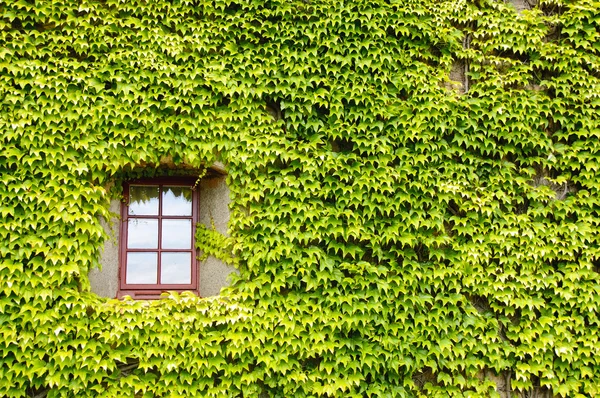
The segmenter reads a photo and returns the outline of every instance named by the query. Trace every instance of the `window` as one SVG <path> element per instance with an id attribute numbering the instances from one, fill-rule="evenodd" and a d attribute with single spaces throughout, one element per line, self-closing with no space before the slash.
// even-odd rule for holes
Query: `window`
<path id="1" fill-rule="evenodd" d="M 198 194 L 195 188 L 196 179 L 192 178 L 162 178 L 132 181 L 124 185 L 125 200 L 121 207 L 121 226 L 119 248 L 119 273 L 120 279 L 118 296 L 129 295 L 135 298 L 157 298 L 162 292 L 170 290 L 181 291 L 188 290 L 198 292 L 198 264 L 194 240 L 195 226 L 198 220 Z"/>

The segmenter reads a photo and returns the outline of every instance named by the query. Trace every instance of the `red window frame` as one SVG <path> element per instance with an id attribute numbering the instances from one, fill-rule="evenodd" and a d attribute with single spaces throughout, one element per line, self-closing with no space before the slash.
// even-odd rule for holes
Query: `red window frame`
<path id="1" fill-rule="evenodd" d="M 137 299 L 154 299 L 159 298 L 161 293 L 168 291 L 191 291 L 198 294 L 198 270 L 199 266 L 198 255 L 194 239 L 198 217 L 198 210 L 199 194 L 196 185 L 197 179 L 185 177 L 162 177 L 133 180 L 125 182 L 123 187 L 124 199 L 121 205 L 121 220 L 119 240 L 119 283 L 118 298 L 128 295 Z M 126 283 L 127 257 L 127 252 L 148 252 L 157 253 L 157 284 L 138 284 Z M 159 281 L 161 274 L 161 255 L 165 252 L 191 252 L 191 284 L 164 284 Z M 128 223 L 130 218 L 147 219 L 158 219 L 158 243 L 156 249 L 128 249 Z M 164 186 L 189 186 L 192 190 L 192 216 L 162 216 L 162 194 Z M 190 219 L 192 224 L 191 233 L 191 249 L 162 249 L 162 219 Z M 159 186 L 159 211 L 157 216 L 139 215 L 134 216 L 129 215 L 130 189 L 131 185 L 148 186 Z"/>

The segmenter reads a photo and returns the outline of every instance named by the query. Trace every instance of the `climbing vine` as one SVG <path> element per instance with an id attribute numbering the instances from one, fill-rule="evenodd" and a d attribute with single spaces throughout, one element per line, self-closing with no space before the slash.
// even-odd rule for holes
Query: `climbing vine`
<path id="1" fill-rule="evenodd" d="M 35 1 L 0 1 L 0 397 L 344 396 L 351 397 L 544 396 L 587 397 L 600 395 L 600 250 L 600 1 L 543 0 L 513 4 L 500 1 L 161 0 Z M 167 293 L 158 301 L 108 300 L 89 292 L 88 271 L 97 266 L 106 235 L 99 220 L 109 218 L 110 186 L 127 175 L 153 172 L 165 159 L 188 170 L 202 170 L 216 160 L 226 164 L 232 199 L 229 238 L 223 238 L 223 253 L 237 265 L 240 275 L 216 298 L 198 298 L 189 293 Z"/>
<path id="2" fill-rule="evenodd" d="M 217 231 L 214 220 L 211 218 L 211 229 L 202 224 L 198 223 L 195 234 L 196 246 L 202 253 L 199 259 L 202 260 L 206 260 L 210 255 L 225 263 L 231 265 L 237 265 L 237 259 L 232 255 L 234 243 L 233 239 L 227 237 Z"/>

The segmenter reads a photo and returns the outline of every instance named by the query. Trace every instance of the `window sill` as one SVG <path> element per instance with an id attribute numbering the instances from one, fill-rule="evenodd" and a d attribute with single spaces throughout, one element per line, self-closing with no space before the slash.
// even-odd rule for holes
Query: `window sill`
<path id="1" fill-rule="evenodd" d="M 174 291 L 180 293 L 186 291 L 191 292 L 196 295 L 200 296 L 199 295 L 197 290 L 189 290 L 191 289 L 179 290 L 170 289 L 168 290 L 146 290 L 142 291 L 138 290 L 119 290 L 117 295 L 117 299 L 121 299 L 125 296 L 129 296 L 134 299 L 149 300 L 155 300 L 161 298 L 161 294 L 166 293 L 170 291 Z"/>

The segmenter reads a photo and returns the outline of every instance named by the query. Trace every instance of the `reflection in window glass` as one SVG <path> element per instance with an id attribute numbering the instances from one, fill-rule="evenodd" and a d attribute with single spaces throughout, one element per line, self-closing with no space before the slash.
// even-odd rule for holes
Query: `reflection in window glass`
<path id="1" fill-rule="evenodd" d="M 140 186 L 132 185 L 129 189 L 129 202 L 128 215 L 158 215 L 159 205 L 159 186 Z"/>
<path id="2" fill-rule="evenodd" d="M 131 284 L 157 284 L 157 252 L 129 252 L 127 255 L 126 283 Z"/>
<path id="3" fill-rule="evenodd" d="M 161 246 L 162 249 L 191 249 L 192 224 L 190 219 L 181 220 L 177 219 L 163 219 L 162 224 L 162 233 L 161 237 L 162 241 Z"/>
<path id="4" fill-rule="evenodd" d="M 161 252 L 161 283 L 166 284 L 191 284 L 191 253 L 187 252 Z"/>
<path id="5" fill-rule="evenodd" d="M 133 249 L 142 249 L 147 248 L 154 249 L 158 248 L 158 219 L 149 219 L 131 218 L 128 220 L 127 233 L 127 238 L 128 248 Z"/>
<path id="6" fill-rule="evenodd" d="M 192 216 L 192 191 L 190 187 L 175 187 L 163 186 L 163 205 L 162 214 L 165 216 Z"/>

